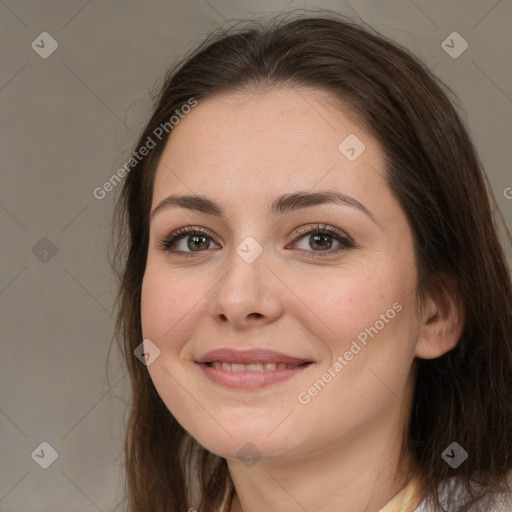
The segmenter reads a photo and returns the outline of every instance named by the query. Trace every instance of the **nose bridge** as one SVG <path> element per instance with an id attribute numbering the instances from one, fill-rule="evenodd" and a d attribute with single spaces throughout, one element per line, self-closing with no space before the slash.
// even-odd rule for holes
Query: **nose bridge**
<path id="1" fill-rule="evenodd" d="M 270 254 L 263 246 L 265 242 L 261 238 L 261 243 L 252 235 L 242 236 L 242 240 L 232 246 L 229 256 L 226 260 L 227 272 L 218 283 L 214 293 L 210 307 L 211 315 L 229 320 L 235 324 L 239 324 L 250 317 L 263 317 L 274 318 L 280 310 L 280 303 L 276 287 L 275 277 L 267 267 Z"/>
<path id="2" fill-rule="evenodd" d="M 264 281 L 263 274 L 268 271 L 265 267 L 267 263 L 267 259 L 263 246 L 252 236 L 245 236 L 242 241 L 232 247 L 231 252 L 228 258 L 229 272 L 225 277 L 224 286 L 229 288 L 231 293 L 240 294 L 241 297 L 249 295 L 253 296 L 259 293 L 259 287 Z"/>
<path id="3" fill-rule="evenodd" d="M 256 216 L 261 215 L 261 210 L 259 206 L 251 202 L 243 204 L 238 202 L 237 215 L 232 217 L 233 225 L 233 244 L 229 258 L 229 265 L 236 266 L 243 264 L 251 266 L 257 263 L 257 268 L 260 272 L 261 261 L 266 259 L 268 248 L 268 228 L 265 223 L 268 222 L 264 214 L 259 221 Z"/>

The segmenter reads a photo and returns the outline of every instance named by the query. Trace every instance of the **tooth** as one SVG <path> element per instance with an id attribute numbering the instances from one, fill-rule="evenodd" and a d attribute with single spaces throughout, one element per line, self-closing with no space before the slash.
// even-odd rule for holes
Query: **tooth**
<path id="1" fill-rule="evenodd" d="M 259 363 L 252 363 L 245 365 L 247 371 L 263 371 L 263 364 Z"/>
<path id="2" fill-rule="evenodd" d="M 240 363 L 231 363 L 222 361 L 214 361 L 210 363 L 213 368 L 217 369 L 221 369 L 234 372 L 249 371 L 257 372 L 262 371 L 269 371 L 298 368 L 301 365 L 296 365 L 284 363 L 277 363 L 273 362 L 267 363 L 250 363 L 246 364 Z"/>

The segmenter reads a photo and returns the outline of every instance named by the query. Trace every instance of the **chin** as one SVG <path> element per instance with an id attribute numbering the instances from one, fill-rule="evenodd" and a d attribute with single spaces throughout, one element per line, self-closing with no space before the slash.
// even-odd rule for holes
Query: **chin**
<path id="1" fill-rule="evenodd" d="M 232 436 L 223 431 L 224 436 L 212 437 L 212 430 L 202 432 L 198 435 L 191 434 L 201 445 L 211 452 L 227 459 L 237 459 L 249 466 L 260 459 L 285 458 L 297 458 L 304 443 L 291 433 L 283 430 L 278 435 L 277 432 L 266 435 L 273 429 L 262 429 L 255 423 L 251 428 L 244 429 L 240 427 L 228 429 Z"/>

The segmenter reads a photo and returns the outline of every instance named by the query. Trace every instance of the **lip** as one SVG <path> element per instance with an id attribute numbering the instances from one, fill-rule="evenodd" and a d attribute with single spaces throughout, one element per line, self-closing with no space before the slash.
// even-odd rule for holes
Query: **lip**
<path id="1" fill-rule="evenodd" d="M 310 360 L 291 356 L 286 354 L 265 349 L 236 350 L 227 348 L 223 348 L 210 351 L 205 354 L 195 361 L 198 363 L 205 363 L 217 361 L 232 363 L 241 363 L 245 364 L 254 363 L 263 363 L 267 362 L 292 364 L 296 365 L 313 362 Z"/>
<path id="2" fill-rule="evenodd" d="M 301 372 L 311 365 L 314 361 L 264 349 L 252 349 L 243 351 L 224 348 L 208 352 L 195 361 L 207 377 L 214 382 L 230 388 L 256 389 L 289 379 Z M 250 363 L 283 363 L 300 366 L 293 368 L 258 371 L 240 371 L 236 372 L 220 368 L 216 368 L 206 365 L 215 361 L 249 364 Z"/>

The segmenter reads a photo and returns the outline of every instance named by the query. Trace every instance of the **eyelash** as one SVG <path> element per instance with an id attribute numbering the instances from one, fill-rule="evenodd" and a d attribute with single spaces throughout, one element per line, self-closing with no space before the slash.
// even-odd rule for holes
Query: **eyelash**
<path id="1" fill-rule="evenodd" d="M 311 256 L 321 258 L 334 255 L 355 247 L 355 243 L 342 231 L 331 226 L 317 224 L 316 226 L 303 228 L 297 231 L 297 236 L 292 242 L 296 242 L 307 235 L 320 234 L 325 234 L 339 242 L 342 246 L 336 250 L 318 251 L 305 251 L 311 252 Z M 195 257 L 197 253 L 203 253 L 206 251 L 179 251 L 172 249 L 179 240 L 188 236 L 197 235 L 204 235 L 213 240 L 214 238 L 209 230 L 196 226 L 186 226 L 178 229 L 158 242 L 158 249 L 180 255 Z"/>

